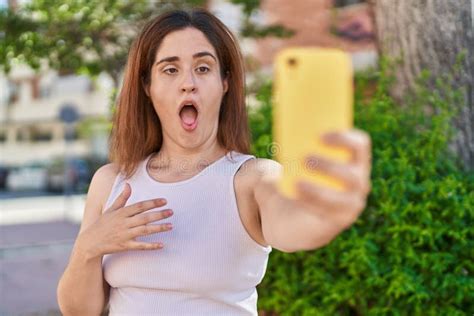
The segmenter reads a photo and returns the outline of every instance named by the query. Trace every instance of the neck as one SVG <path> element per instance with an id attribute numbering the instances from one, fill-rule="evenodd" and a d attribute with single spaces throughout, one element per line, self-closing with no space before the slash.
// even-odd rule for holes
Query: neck
<path id="1" fill-rule="evenodd" d="M 166 145 L 164 142 L 160 151 L 152 156 L 149 163 L 150 169 L 160 169 L 175 170 L 181 172 L 200 170 L 204 168 L 215 161 L 220 158 L 227 152 L 218 144 L 217 139 L 213 141 L 202 145 L 197 148 L 185 148 L 175 144 L 170 144 Z"/>

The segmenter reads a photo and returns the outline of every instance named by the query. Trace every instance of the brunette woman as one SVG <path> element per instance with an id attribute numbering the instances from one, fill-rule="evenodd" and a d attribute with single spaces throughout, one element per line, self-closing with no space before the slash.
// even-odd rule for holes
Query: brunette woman
<path id="1" fill-rule="evenodd" d="M 271 248 L 286 252 L 316 249 L 325 245 L 355 221 L 364 207 L 369 188 L 370 158 L 370 140 L 366 134 L 358 130 L 328 135 L 325 140 L 330 144 L 347 148 L 353 154 L 351 163 L 342 164 L 308 154 L 309 162 L 317 160 L 317 169 L 343 180 L 347 187 L 347 192 L 340 192 L 308 183 L 300 183 L 298 199 L 287 199 L 276 190 L 275 181 L 281 171 L 281 165 L 274 160 L 255 158 L 249 151 L 249 135 L 244 96 L 244 67 L 237 41 L 230 31 L 214 16 L 205 10 L 197 9 L 190 12 L 172 11 L 154 18 L 144 27 L 131 48 L 114 119 L 110 152 L 111 163 L 100 168 L 93 177 L 88 194 L 82 224 L 67 267 L 58 285 L 58 302 L 64 315 L 99 315 L 108 304 L 111 315 L 257 315 L 257 286 L 264 276 Z"/>

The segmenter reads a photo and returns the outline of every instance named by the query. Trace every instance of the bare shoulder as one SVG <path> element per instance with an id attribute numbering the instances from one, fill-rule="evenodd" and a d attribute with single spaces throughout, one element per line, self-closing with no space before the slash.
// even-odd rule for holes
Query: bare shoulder
<path id="1" fill-rule="evenodd" d="M 109 163 L 102 166 L 98 169 L 95 172 L 91 182 L 91 185 L 98 182 L 102 184 L 110 182 L 112 182 L 111 185 L 115 179 L 115 178 L 119 172 L 119 168 L 117 164 L 113 163 Z"/>
<path id="2" fill-rule="evenodd" d="M 237 175 L 235 175 L 244 178 L 248 181 L 257 183 L 262 180 L 271 179 L 278 177 L 282 171 L 282 167 L 280 163 L 274 160 L 265 158 L 259 158 L 255 159 L 250 159 L 243 163 Z"/>
<path id="3" fill-rule="evenodd" d="M 109 163 L 99 168 L 94 174 L 91 181 L 87 195 L 82 223 L 81 226 L 81 231 L 96 220 L 102 213 L 104 205 L 112 189 L 113 184 L 117 175 L 119 172 L 119 167 L 114 163 Z"/>
<path id="4" fill-rule="evenodd" d="M 281 164 L 275 160 L 264 158 L 259 158 L 255 159 L 250 159 L 243 163 L 236 176 L 236 187 L 239 187 L 241 191 L 247 191 L 255 200 L 255 196 L 259 190 L 260 184 L 274 183 L 277 178 L 281 175 L 283 169 Z M 262 191 L 258 193 L 262 196 Z"/>
<path id="5" fill-rule="evenodd" d="M 119 172 L 119 168 L 117 164 L 113 163 L 109 163 L 99 168 L 95 173 L 91 181 L 88 194 L 88 199 L 95 204 L 100 204 L 101 208 L 102 208 L 106 201 L 111 190 L 116 177 Z"/>

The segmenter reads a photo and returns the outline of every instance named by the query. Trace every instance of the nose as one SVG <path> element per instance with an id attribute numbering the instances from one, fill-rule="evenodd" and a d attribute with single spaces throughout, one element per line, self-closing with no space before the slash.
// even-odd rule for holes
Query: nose
<path id="1" fill-rule="evenodd" d="M 187 72 L 183 80 L 181 87 L 182 92 L 195 92 L 196 90 L 196 86 L 194 74 L 193 75 L 192 71 L 188 71 L 190 72 Z"/>

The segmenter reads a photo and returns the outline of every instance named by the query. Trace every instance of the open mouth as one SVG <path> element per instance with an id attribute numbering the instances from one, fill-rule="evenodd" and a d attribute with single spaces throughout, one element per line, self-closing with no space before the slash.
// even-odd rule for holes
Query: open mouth
<path id="1" fill-rule="evenodd" d="M 184 129 L 190 131 L 194 130 L 197 126 L 197 122 L 198 112 L 196 108 L 193 104 L 187 104 L 182 107 L 182 108 L 179 114 L 181 119 L 182 125 Z"/>

